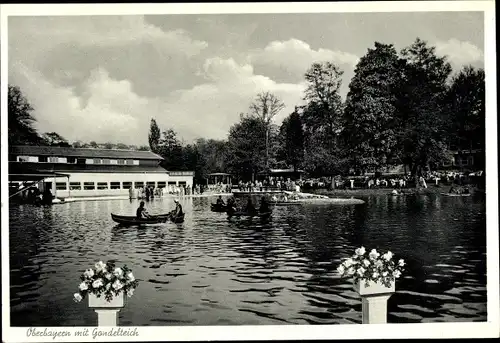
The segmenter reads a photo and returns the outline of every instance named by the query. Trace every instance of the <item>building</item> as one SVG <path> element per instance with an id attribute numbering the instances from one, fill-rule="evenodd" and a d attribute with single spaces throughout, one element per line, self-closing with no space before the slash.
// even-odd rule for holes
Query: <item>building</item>
<path id="1" fill-rule="evenodd" d="M 36 184 L 42 193 L 46 188 L 50 189 L 53 195 L 59 198 L 79 197 L 114 196 L 128 195 L 130 188 L 141 188 L 145 187 L 164 188 L 168 185 L 180 185 L 192 186 L 193 182 L 192 172 L 176 172 L 170 172 L 160 166 L 162 157 L 149 151 L 141 151 L 106 149 L 98 149 L 63 147 L 44 146 L 9 146 L 9 183 Z"/>

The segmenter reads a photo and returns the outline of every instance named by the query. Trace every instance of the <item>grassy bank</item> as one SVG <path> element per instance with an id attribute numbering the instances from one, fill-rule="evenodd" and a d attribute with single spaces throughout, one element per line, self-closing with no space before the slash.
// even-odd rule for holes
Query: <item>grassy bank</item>
<path id="1" fill-rule="evenodd" d="M 308 190 L 304 189 L 304 192 L 309 192 L 315 194 L 325 195 L 330 196 L 360 196 L 379 195 L 383 195 L 388 194 L 392 192 L 392 188 L 375 188 L 369 189 L 360 188 L 358 189 L 340 189 L 328 190 L 324 189 L 318 190 Z M 451 186 L 442 186 L 438 187 L 431 185 L 427 188 L 407 188 L 403 189 L 403 193 L 432 194 L 447 193 Z M 484 193 L 484 190 L 481 190 L 475 187 L 469 187 L 471 193 Z M 399 192 L 401 191 L 396 188 Z"/>

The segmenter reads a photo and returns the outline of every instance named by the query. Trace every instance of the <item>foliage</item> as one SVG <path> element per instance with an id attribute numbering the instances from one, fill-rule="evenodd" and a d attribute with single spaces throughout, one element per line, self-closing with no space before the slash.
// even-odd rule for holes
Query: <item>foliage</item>
<path id="1" fill-rule="evenodd" d="M 402 55 L 406 62 L 403 68 L 403 80 L 396 95 L 398 99 L 397 104 L 398 118 L 397 122 L 398 130 L 397 140 L 398 142 L 399 156 L 403 162 L 409 166 L 412 174 L 415 178 L 421 175 L 423 170 L 431 164 L 440 162 L 446 156 L 447 144 L 446 138 L 449 128 L 444 103 L 447 79 L 451 72 L 451 67 L 444 57 L 438 57 L 435 53 L 435 47 L 428 46 L 426 42 L 417 38 L 413 44 L 402 51 Z"/>
<path id="2" fill-rule="evenodd" d="M 396 264 L 393 259 L 393 253 L 389 251 L 382 255 L 373 248 L 369 254 L 366 254 L 366 248 L 362 247 L 355 250 L 355 254 L 350 258 L 344 260 L 337 269 L 338 272 L 342 278 L 354 278 L 354 282 L 357 283 L 361 281 L 365 281 L 367 287 L 370 280 L 371 281 L 378 283 L 380 283 L 387 287 L 391 287 L 392 282 L 401 276 L 405 263 L 403 259 L 400 259 Z"/>
<path id="3" fill-rule="evenodd" d="M 460 149 L 485 148 L 485 75 L 483 69 L 476 69 L 470 66 L 466 66 L 456 75 L 452 78 L 450 86 L 446 93 L 446 102 L 448 114 L 448 120 L 452 125 L 450 131 L 450 141 L 456 144 Z"/>
<path id="4" fill-rule="evenodd" d="M 162 162 L 163 167 L 164 167 L 168 170 L 179 170 L 183 165 L 183 156 L 182 146 L 180 142 L 177 137 L 177 133 L 172 129 L 167 129 L 169 130 L 164 131 L 158 147 L 158 152 L 164 159 Z"/>
<path id="5" fill-rule="evenodd" d="M 401 62 L 393 45 L 388 45 L 375 42 L 375 49 L 369 49 L 366 55 L 362 57 L 356 67 L 354 76 L 350 83 L 344 114 L 346 125 L 343 135 L 344 140 L 352 158 L 353 165 L 362 170 L 377 170 L 394 162 L 397 142 L 396 111 L 396 91 L 401 83 Z"/>
<path id="6" fill-rule="evenodd" d="M 266 165 L 265 153 L 266 151 L 265 137 L 267 128 L 265 123 L 261 119 L 253 117 L 242 117 L 240 122 L 231 127 L 228 140 L 228 167 L 234 174 L 239 175 L 247 179 L 253 179 L 256 173 L 265 169 Z"/>
<path id="7" fill-rule="evenodd" d="M 36 121 L 32 114 L 34 109 L 22 93 L 20 88 L 17 86 L 8 85 L 8 145 L 39 145 L 43 144 L 43 139 L 38 134 L 34 126 Z"/>
<path id="8" fill-rule="evenodd" d="M 279 134 L 281 139 L 282 149 L 281 159 L 294 168 L 295 172 L 302 166 L 304 159 L 305 140 L 302 119 L 297 109 L 287 117 L 283 122 L 280 128 L 280 132 Z"/>
<path id="9" fill-rule="evenodd" d="M 42 137 L 44 145 L 55 146 L 66 147 L 70 147 L 70 145 L 66 139 L 57 133 L 55 132 L 51 132 L 47 133 L 43 133 Z"/>
<path id="10" fill-rule="evenodd" d="M 131 271 L 127 266 L 120 267 L 116 267 L 114 262 L 108 262 L 105 264 L 100 260 L 94 267 L 86 270 L 80 277 L 79 292 L 74 294 L 74 300 L 79 303 L 88 294 L 92 294 L 98 297 L 104 296 L 107 301 L 111 301 L 115 295 L 116 296 L 122 293 L 127 294 L 130 298 L 133 294 L 134 290 L 138 287 L 138 283 Z"/>
<path id="11" fill-rule="evenodd" d="M 152 152 L 158 153 L 159 149 L 161 136 L 161 134 L 160 130 L 154 118 L 152 119 L 151 119 L 149 135 L 148 136 L 149 146 Z"/>

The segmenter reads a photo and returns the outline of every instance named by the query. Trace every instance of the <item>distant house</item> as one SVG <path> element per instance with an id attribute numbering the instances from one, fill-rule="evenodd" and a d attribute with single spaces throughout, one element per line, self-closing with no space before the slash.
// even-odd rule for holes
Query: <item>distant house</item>
<path id="1" fill-rule="evenodd" d="M 51 190 L 52 194 L 60 198 L 71 197 L 106 196 L 127 195 L 130 188 L 152 187 L 157 188 L 163 188 L 170 184 L 192 186 L 193 182 L 193 172 L 168 171 L 159 165 L 163 157 L 149 151 L 141 151 L 110 149 L 98 149 L 45 146 L 9 146 L 8 152 L 9 166 L 9 182 L 24 182 L 28 181 L 37 182 L 42 191 L 47 188 Z"/>

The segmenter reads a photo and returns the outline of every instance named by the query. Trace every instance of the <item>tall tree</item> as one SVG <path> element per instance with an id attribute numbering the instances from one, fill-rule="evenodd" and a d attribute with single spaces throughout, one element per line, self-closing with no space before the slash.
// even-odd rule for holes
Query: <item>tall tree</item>
<path id="1" fill-rule="evenodd" d="M 265 125 L 266 129 L 265 134 L 266 156 L 266 168 L 269 168 L 269 164 L 270 156 L 269 157 L 270 138 L 272 127 L 271 127 L 273 119 L 280 111 L 284 109 L 285 105 L 277 96 L 269 92 L 260 92 L 251 104 L 249 109 L 250 115 L 260 119 Z"/>
<path id="2" fill-rule="evenodd" d="M 43 139 L 38 134 L 34 127 L 35 119 L 32 114 L 34 108 L 29 103 L 26 97 L 22 93 L 19 87 L 8 85 L 8 141 L 9 145 L 25 145 L 34 144 L 36 145 L 43 144 Z"/>
<path id="3" fill-rule="evenodd" d="M 340 96 L 339 91 L 342 81 L 343 71 L 332 62 L 324 62 L 320 63 L 314 63 L 305 74 L 307 85 L 305 96 L 307 103 L 303 109 L 302 118 L 305 132 L 306 158 L 306 165 L 309 170 L 323 173 L 332 176 L 331 181 L 331 188 L 334 185 L 333 176 L 343 170 L 344 166 L 344 150 L 341 144 L 340 135 L 343 129 L 343 125 L 342 118 L 344 105 Z"/>
<path id="4" fill-rule="evenodd" d="M 263 171 L 266 167 L 265 153 L 266 149 L 265 140 L 262 139 L 265 135 L 267 128 L 265 124 L 261 119 L 253 117 L 243 117 L 240 122 L 231 127 L 228 139 L 228 158 L 228 166 L 233 173 L 247 180 L 254 180 L 256 175 L 259 171 Z"/>
<path id="5" fill-rule="evenodd" d="M 287 164 L 292 165 L 295 173 L 301 165 L 304 159 L 304 134 L 301 116 L 296 108 L 295 111 L 288 116 L 283 122 L 280 128 L 280 134 L 282 142 L 282 146 L 283 158 Z"/>
<path id="6" fill-rule="evenodd" d="M 352 165 L 363 171 L 370 169 L 375 171 L 395 161 L 396 139 L 397 130 L 396 126 L 396 90 L 401 84 L 402 75 L 401 70 L 402 62 L 399 58 L 394 46 L 375 42 L 375 49 L 369 49 L 366 55 L 361 58 L 355 69 L 355 74 L 350 83 L 344 113 L 346 126 L 343 134 L 345 142 L 350 151 L 349 155 L 352 159 Z"/>
<path id="7" fill-rule="evenodd" d="M 150 127 L 149 136 L 148 134 L 149 145 L 151 149 L 151 151 L 156 152 L 154 153 L 158 152 L 159 147 L 161 138 L 161 133 L 159 128 L 154 118 L 151 119 Z"/>
<path id="8" fill-rule="evenodd" d="M 397 94 L 398 100 L 397 104 L 398 118 L 398 134 L 399 152 L 401 160 L 410 167 L 410 171 L 415 179 L 429 166 L 441 162 L 443 158 L 447 158 L 446 138 L 449 127 L 444 106 L 447 87 L 447 81 L 452 69 L 445 57 L 438 57 L 435 53 L 435 47 L 430 46 L 424 41 L 418 38 L 413 44 L 402 50 L 401 54 L 405 61 L 403 72 L 403 80 Z"/>
<path id="9" fill-rule="evenodd" d="M 167 129 L 169 130 L 164 131 L 158 147 L 157 153 L 161 155 L 164 159 L 161 164 L 168 170 L 171 169 L 183 169 L 184 162 L 182 155 L 182 146 L 177 137 L 177 133 L 172 129 Z"/>

